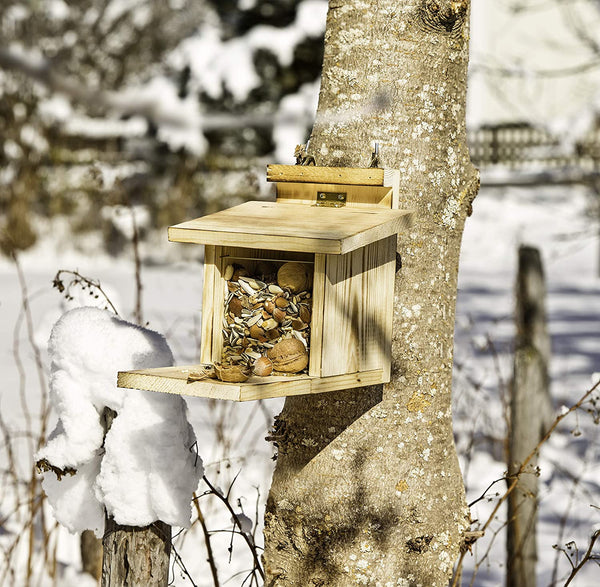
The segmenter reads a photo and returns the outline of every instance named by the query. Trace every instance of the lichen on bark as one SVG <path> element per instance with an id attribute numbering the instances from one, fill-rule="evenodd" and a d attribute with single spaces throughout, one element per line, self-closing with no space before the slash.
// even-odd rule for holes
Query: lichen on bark
<path id="1" fill-rule="evenodd" d="M 279 455 L 265 514 L 265 563 L 268 586 L 421 585 L 431 587 L 446 585 L 470 520 L 452 434 L 451 409 L 452 354 L 458 263 L 463 226 L 478 188 L 478 176 L 468 157 L 465 127 L 466 72 L 468 56 L 468 1 L 443 0 L 330 0 L 321 90 L 316 121 L 309 149 L 319 165 L 367 167 L 373 141 L 380 143 L 380 166 L 401 170 L 400 207 L 415 210 L 415 225 L 399 239 L 398 251 L 403 261 L 395 281 L 391 381 L 388 385 L 287 399 L 277 422 Z"/>

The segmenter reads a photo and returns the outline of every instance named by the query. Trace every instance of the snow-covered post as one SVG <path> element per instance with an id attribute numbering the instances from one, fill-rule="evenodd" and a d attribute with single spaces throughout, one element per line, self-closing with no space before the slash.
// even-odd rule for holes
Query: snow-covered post
<path id="1" fill-rule="evenodd" d="M 138 369 L 172 365 L 173 357 L 165 339 L 157 333 L 126 322 L 111 313 L 94 308 L 79 308 L 66 313 L 53 328 L 49 345 L 51 360 L 50 399 L 60 419 L 47 444 L 37 455 L 38 465 L 46 474 L 42 483 L 57 520 L 74 533 L 90 529 L 99 537 L 104 535 L 103 587 L 140 585 L 156 587 L 167 586 L 171 540 L 170 525 L 190 527 L 191 501 L 203 471 L 201 458 L 189 451 L 195 444 L 195 435 L 187 419 L 187 406 L 180 396 L 116 388 L 116 374 L 121 369 Z"/>
<path id="2" fill-rule="evenodd" d="M 105 515 L 105 527 L 102 541 L 103 549 L 101 587 L 116 587 L 130 585 L 133 577 L 135 585 L 166 587 L 168 583 L 171 545 L 171 526 L 163 522 L 159 521 L 143 528 L 118 524 L 112 517 Z M 102 416 L 102 425 L 107 434 L 117 413 L 105 406 Z"/>

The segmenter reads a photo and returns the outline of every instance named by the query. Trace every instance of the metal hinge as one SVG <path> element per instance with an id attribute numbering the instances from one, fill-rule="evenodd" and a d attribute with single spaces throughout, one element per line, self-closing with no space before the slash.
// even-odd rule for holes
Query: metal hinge
<path id="1" fill-rule="evenodd" d="M 347 194 L 343 192 L 326 192 L 318 191 L 316 198 L 316 206 L 321 207 L 341 207 L 345 206 L 346 202 Z"/>

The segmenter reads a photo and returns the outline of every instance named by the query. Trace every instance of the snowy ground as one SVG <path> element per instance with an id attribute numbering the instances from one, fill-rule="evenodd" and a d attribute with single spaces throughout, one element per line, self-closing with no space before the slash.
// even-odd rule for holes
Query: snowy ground
<path id="1" fill-rule="evenodd" d="M 600 320 L 600 279 L 596 277 L 598 260 L 597 222 L 585 215 L 589 197 L 583 189 L 559 187 L 530 190 L 485 188 L 479 195 L 465 233 L 460 272 L 456 337 L 455 428 L 470 501 L 477 499 L 491 482 L 503 476 L 502 449 L 505 427 L 502 412 L 502 394 L 511 374 L 513 288 L 517 246 L 522 243 L 541 247 L 548 283 L 548 308 L 553 346 L 552 389 L 556 407 L 573 403 L 591 386 L 593 373 L 600 371 L 598 328 Z M 588 414 L 569 417 L 542 453 L 539 540 L 539 585 L 550 585 L 556 559 L 561 562 L 556 575 L 563 579 L 570 569 L 567 560 L 551 546 L 573 540 L 584 551 L 591 532 L 600 526 L 600 502 L 599 429 Z M 280 399 L 242 405 L 189 398 L 188 405 L 208 477 L 224 489 L 239 472 L 232 494 L 232 504 L 253 519 L 256 507 L 262 512 L 272 466 L 272 448 L 264 439 L 273 415 L 281 409 Z M 134 300 L 132 262 L 53 251 L 50 241 L 22 258 L 30 298 L 36 344 L 44 346 L 52 325 L 67 306 L 50 284 L 58 268 L 77 269 L 86 276 L 99 278 L 123 316 L 131 319 Z M 193 362 L 197 353 L 202 281 L 201 261 L 144 267 L 143 315 L 150 327 L 166 334 L 178 364 Z M 24 324 L 20 318 L 21 296 L 14 266 L 4 260 L 0 264 L 0 367 L 4 376 L 0 396 L 0 413 L 12 430 L 19 431 L 26 425 L 21 388 L 32 413 L 38 409 L 40 388 Z M 467 557 L 463 584 L 469 584 L 474 566 L 481 560 L 473 586 L 502 586 L 504 573 L 502 511 L 485 538 L 476 544 L 473 557 Z M 252 565 L 242 543 L 236 540 L 231 564 L 228 560 L 230 517 L 212 497 L 202 497 L 200 504 L 210 530 L 226 530 L 213 536 L 223 581 Z M 176 544 L 185 565 L 197 586 L 212 586 L 201 531 L 197 525 Z M 4 472 L 7 460 L 4 439 L 0 443 L 0 522 L 0 548 L 4 549 L 19 529 L 18 516 L 11 514 L 13 506 L 10 479 Z M 58 535 L 59 585 L 81 585 L 77 539 L 61 530 Z M 598 567 L 591 563 L 571 585 L 591 587 L 600 583 Z M 494 503 L 484 500 L 473 507 L 472 516 L 484 523 Z M 31 466 L 26 441 L 20 441 L 20 470 L 25 475 Z M 175 585 L 192 585 L 176 565 L 173 576 Z M 18 558 L 16 573 L 24 573 L 25 551 Z M 21 373 L 15 363 L 15 340 L 23 366 Z M 6 579 L 6 585 L 19 585 L 23 575 Z M 237 575 L 227 584 L 240 585 L 245 575 Z M 560 519 L 568 509 L 568 519 L 561 532 Z M 498 531 L 489 553 L 485 555 L 493 533 Z M 0 579 L 7 564 L 0 559 Z M 491 353 L 487 341 L 491 340 L 496 353 Z M 570 433 L 579 426 L 581 436 Z M 42 575 L 39 563 L 33 570 Z"/>

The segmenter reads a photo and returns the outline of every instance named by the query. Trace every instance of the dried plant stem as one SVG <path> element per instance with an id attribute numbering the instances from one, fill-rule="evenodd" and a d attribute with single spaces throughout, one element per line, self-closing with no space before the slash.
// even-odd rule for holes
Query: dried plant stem
<path id="1" fill-rule="evenodd" d="M 35 341 L 33 319 L 29 302 L 29 296 L 26 281 L 18 258 L 14 252 L 12 256 L 16 267 L 22 295 L 22 306 L 26 321 L 28 340 L 34 355 L 34 359 L 38 376 L 39 384 L 41 395 L 41 414 L 45 414 L 47 410 L 47 405 L 48 397 L 45 370 L 40 351 Z M 45 418 L 42 422 L 44 426 L 40 433 L 38 448 L 40 448 L 45 440 Z"/>
<path id="2" fill-rule="evenodd" d="M 204 475 L 203 480 L 209 488 L 211 493 L 220 499 L 226 507 L 231 515 L 234 524 L 238 529 L 240 534 L 245 541 L 253 557 L 254 565 L 253 572 L 258 572 L 263 581 L 265 577 L 260 560 L 258 556 L 257 549 L 252 537 L 252 535 L 248 535 L 243 529 L 237 515 L 229 501 L 229 494 L 225 496 L 220 493 L 210 482 Z"/>
<path id="3" fill-rule="evenodd" d="M 574 566 L 571 572 L 564 585 L 566 587 L 569 585 L 576 575 L 586 563 L 590 560 L 597 560 L 597 557 L 593 553 L 593 548 L 596 542 L 600 537 L 600 530 L 596 530 L 593 534 L 591 538 L 589 543 L 588 548 L 585 554 L 576 566 Z"/>
<path id="4" fill-rule="evenodd" d="M 98 292 L 97 296 L 101 294 L 107 305 L 106 309 L 110 308 L 118 317 L 119 313 L 106 293 L 103 289 L 99 280 L 95 280 L 84 276 L 77 271 L 61 269 L 57 271 L 52 285 L 57 288 L 61 294 L 66 291 L 67 299 L 69 296 L 70 288 L 76 284 L 83 284 L 83 287 L 92 289 Z M 65 287 L 62 281 L 62 275 L 64 274 L 73 276 L 71 282 Z"/>
<path id="5" fill-rule="evenodd" d="M 505 479 L 510 482 L 504 494 L 499 498 L 487 520 L 479 530 L 484 533 L 495 518 L 502 504 L 506 501 L 517 485 L 520 477 L 526 470 L 530 462 L 538 453 L 541 447 L 546 443 L 560 423 L 570 414 L 578 410 L 600 386 L 600 380 L 596 384 L 585 392 L 578 401 L 565 411 L 557 416 L 547 430 L 545 434 L 531 452 L 526 457 L 515 474 Z M 462 573 L 462 565 L 464 560 L 465 551 L 461 555 L 457 563 L 451 586 L 456 587 L 459 583 Z M 469 505 L 472 505 L 484 497 L 482 496 Z M 486 491 L 495 483 L 502 479 L 492 482 Z M 490 551 L 488 547 L 488 552 L 484 555 L 484 559 Z M 474 573 L 471 584 L 476 574 Z M 592 557 L 590 553 L 588 560 Z M 596 535 L 594 542 L 598 537 Z"/>
<path id="6" fill-rule="evenodd" d="M 133 236 L 132 241 L 134 257 L 135 271 L 135 282 L 136 286 L 135 295 L 135 310 L 134 315 L 137 325 L 143 325 L 142 302 L 142 292 L 143 288 L 141 274 L 141 263 L 140 250 L 139 231 L 134 208 L 130 204 L 129 209 L 131 215 L 133 231 Z"/>
<path id="7" fill-rule="evenodd" d="M 18 488 L 20 483 L 17 468 L 16 461 L 13 449 L 11 436 L 7 426 L 0 412 L 0 429 L 2 432 L 6 449 L 6 453 L 8 458 L 8 472 L 12 480 L 14 488 Z M 18 495 L 15 495 L 15 508 L 18 508 Z M 0 519 L 0 527 L 4 524 L 5 519 Z"/>
<path id="8" fill-rule="evenodd" d="M 563 541 L 565 529 L 571 507 L 574 501 L 577 488 L 581 480 L 581 476 L 577 476 L 579 477 L 573 478 L 571 488 L 569 494 L 569 499 L 559 523 L 559 533 L 557 541 L 557 544 L 561 544 Z M 555 558 L 550 586 L 552 587 L 557 584 L 558 579 L 559 553 L 557 550 Z"/>
<path id="9" fill-rule="evenodd" d="M 15 329 L 15 336 L 13 353 L 20 375 L 21 400 L 28 430 L 32 430 L 31 418 L 27 402 L 25 398 L 25 370 L 20 361 L 18 342 L 18 335 L 23 317 L 25 320 L 26 330 L 28 342 L 32 350 L 40 389 L 40 403 L 39 428 L 34 450 L 39 450 L 45 441 L 48 416 L 49 412 L 46 374 L 40 351 L 35 341 L 33 319 L 30 303 L 30 298 L 25 277 L 18 256 L 13 252 L 12 257 L 16 270 L 21 291 L 22 307 Z M 26 528 L 28 532 L 28 553 L 26 573 L 26 584 L 30 584 L 33 574 L 33 560 L 35 552 L 36 524 L 36 519 L 43 508 L 44 497 L 35 467 L 32 465 L 28 483 L 29 510 Z M 43 516 L 41 520 L 44 536 L 46 536 L 45 521 Z"/>
<path id="10" fill-rule="evenodd" d="M 193 501 L 197 514 L 199 523 L 200 523 L 203 533 L 207 552 L 207 558 L 211 571 L 214 587 L 220 587 L 220 583 L 216 564 L 212 547 L 210 534 L 206 525 L 205 519 L 199 504 L 198 496 L 194 492 Z"/>
<path id="11" fill-rule="evenodd" d="M 600 385 L 600 380 L 582 396 L 577 403 L 576 403 L 563 413 L 559 414 L 551 425 L 546 433 L 533 450 L 529 454 L 521 464 L 517 472 L 512 476 L 512 480 L 505 493 L 501 496 L 485 524 L 480 530 L 484 531 L 487 529 L 491 523 L 500 507 L 516 487 L 520 476 L 526 469 L 531 460 L 537 455 L 540 449 L 547 441 L 563 419 L 573 412 L 579 409 L 592 394 Z"/>

